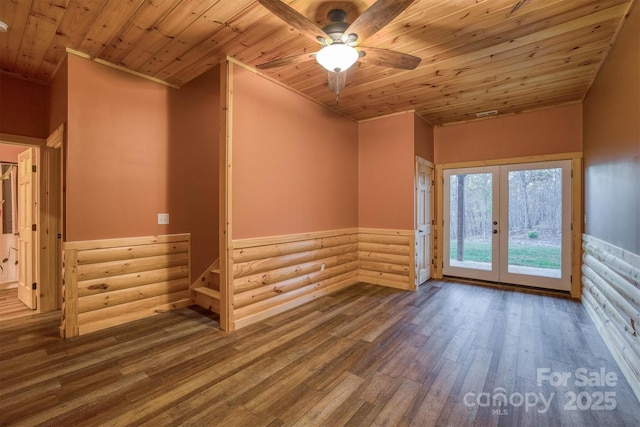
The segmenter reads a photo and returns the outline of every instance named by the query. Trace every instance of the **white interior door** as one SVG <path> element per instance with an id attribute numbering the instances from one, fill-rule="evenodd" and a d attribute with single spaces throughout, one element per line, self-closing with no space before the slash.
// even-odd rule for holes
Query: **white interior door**
<path id="1" fill-rule="evenodd" d="M 444 175 L 444 254 L 443 271 L 445 275 L 569 291 L 571 279 L 571 161 L 554 161 L 512 165 L 445 170 Z"/>
<path id="2" fill-rule="evenodd" d="M 18 221 L 18 295 L 20 300 L 31 309 L 36 309 L 37 298 L 35 280 L 35 265 L 36 233 L 34 225 L 35 214 L 37 213 L 35 202 L 37 198 L 35 172 L 36 162 L 36 148 L 29 148 L 19 154 L 18 161 L 18 207 L 17 211 Z"/>
<path id="3" fill-rule="evenodd" d="M 431 230 L 432 226 L 431 203 L 431 197 L 432 167 L 421 161 L 417 161 L 416 188 L 416 256 L 416 285 L 420 285 L 430 279 L 431 275 Z"/>

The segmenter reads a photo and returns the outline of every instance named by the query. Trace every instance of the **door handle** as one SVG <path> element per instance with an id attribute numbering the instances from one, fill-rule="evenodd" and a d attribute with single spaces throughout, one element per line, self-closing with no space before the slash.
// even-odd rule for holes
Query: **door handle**
<path id="1" fill-rule="evenodd" d="M 497 225 L 499 223 L 497 221 L 493 221 L 493 225 Z"/>
<path id="2" fill-rule="evenodd" d="M 494 229 L 493 232 L 493 234 L 497 234 L 498 232 L 498 230 Z"/>

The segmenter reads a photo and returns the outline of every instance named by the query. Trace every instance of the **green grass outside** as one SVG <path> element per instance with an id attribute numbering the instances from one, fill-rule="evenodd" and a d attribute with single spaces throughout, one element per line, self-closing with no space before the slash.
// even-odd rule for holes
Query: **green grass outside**
<path id="1" fill-rule="evenodd" d="M 556 269 L 560 269 L 561 253 L 560 248 L 556 247 L 518 244 L 510 244 L 508 259 L 509 265 Z M 464 253 L 464 261 L 487 262 L 491 262 L 491 242 L 465 242 Z M 451 241 L 450 258 L 456 260 L 457 242 Z"/>

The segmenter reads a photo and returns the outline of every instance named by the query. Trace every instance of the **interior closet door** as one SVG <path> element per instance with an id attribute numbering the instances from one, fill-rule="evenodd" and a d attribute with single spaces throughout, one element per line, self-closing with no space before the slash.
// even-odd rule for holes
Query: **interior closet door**
<path id="1" fill-rule="evenodd" d="M 34 225 L 34 214 L 38 215 L 35 202 L 37 198 L 35 169 L 37 161 L 35 148 L 29 148 L 19 154 L 18 171 L 18 292 L 19 300 L 32 309 L 36 309 L 37 297 L 36 293 L 35 272 L 36 263 L 35 256 L 37 248 L 34 244 L 36 232 Z"/>
<path id="2" fill-rule="evenodd" d="M 427 164 L 417 161 L 416 192 L 416 285 L 420 285 L 430 279 L 431 275 L 431 229 L 432 225 L 431 204 L 431 191 L 432 173 L 433 169 Z"/>

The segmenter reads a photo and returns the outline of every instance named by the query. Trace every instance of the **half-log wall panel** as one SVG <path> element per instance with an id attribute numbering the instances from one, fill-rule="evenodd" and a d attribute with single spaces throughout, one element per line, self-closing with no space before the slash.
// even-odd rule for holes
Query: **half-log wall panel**
<path id="1" fill-rule="evenodd" d="M 139 319 L 161 312 L 189 305 L 190 265 L 190 234 L 170 235 L 74 242 L 67 242 L 64 246 L 64 285 L 63 318 L 61 332 L 64 337 L 76 336 Z"/>
<path id="2" fill-rule="evenodd" d="M 415 238 L 413 230 L 360 229 L 358 249 L 359 257 L 359 276 L 361 281 L 375 284 L 409 290 L 415 290 Z"/>
<path id="3" fill-rule="evenodd" d="M 236 328 L 251 324 L 311 300 L 358 282 L 358 234 L 356 229 L 348 229 L 266 238 L 237 240 L 233 242 L 233 310 Z"/>
<path id="4" fill-rule="evenodd" d="M 601 240 L 585 234 L 583 238 L 583 253 L 582 280 L 583 286 L 582 301 L 636 395 L 640 400 L 640 339 L 638 335 L 640 328 L 640 256 L 621 249 Z"/>

